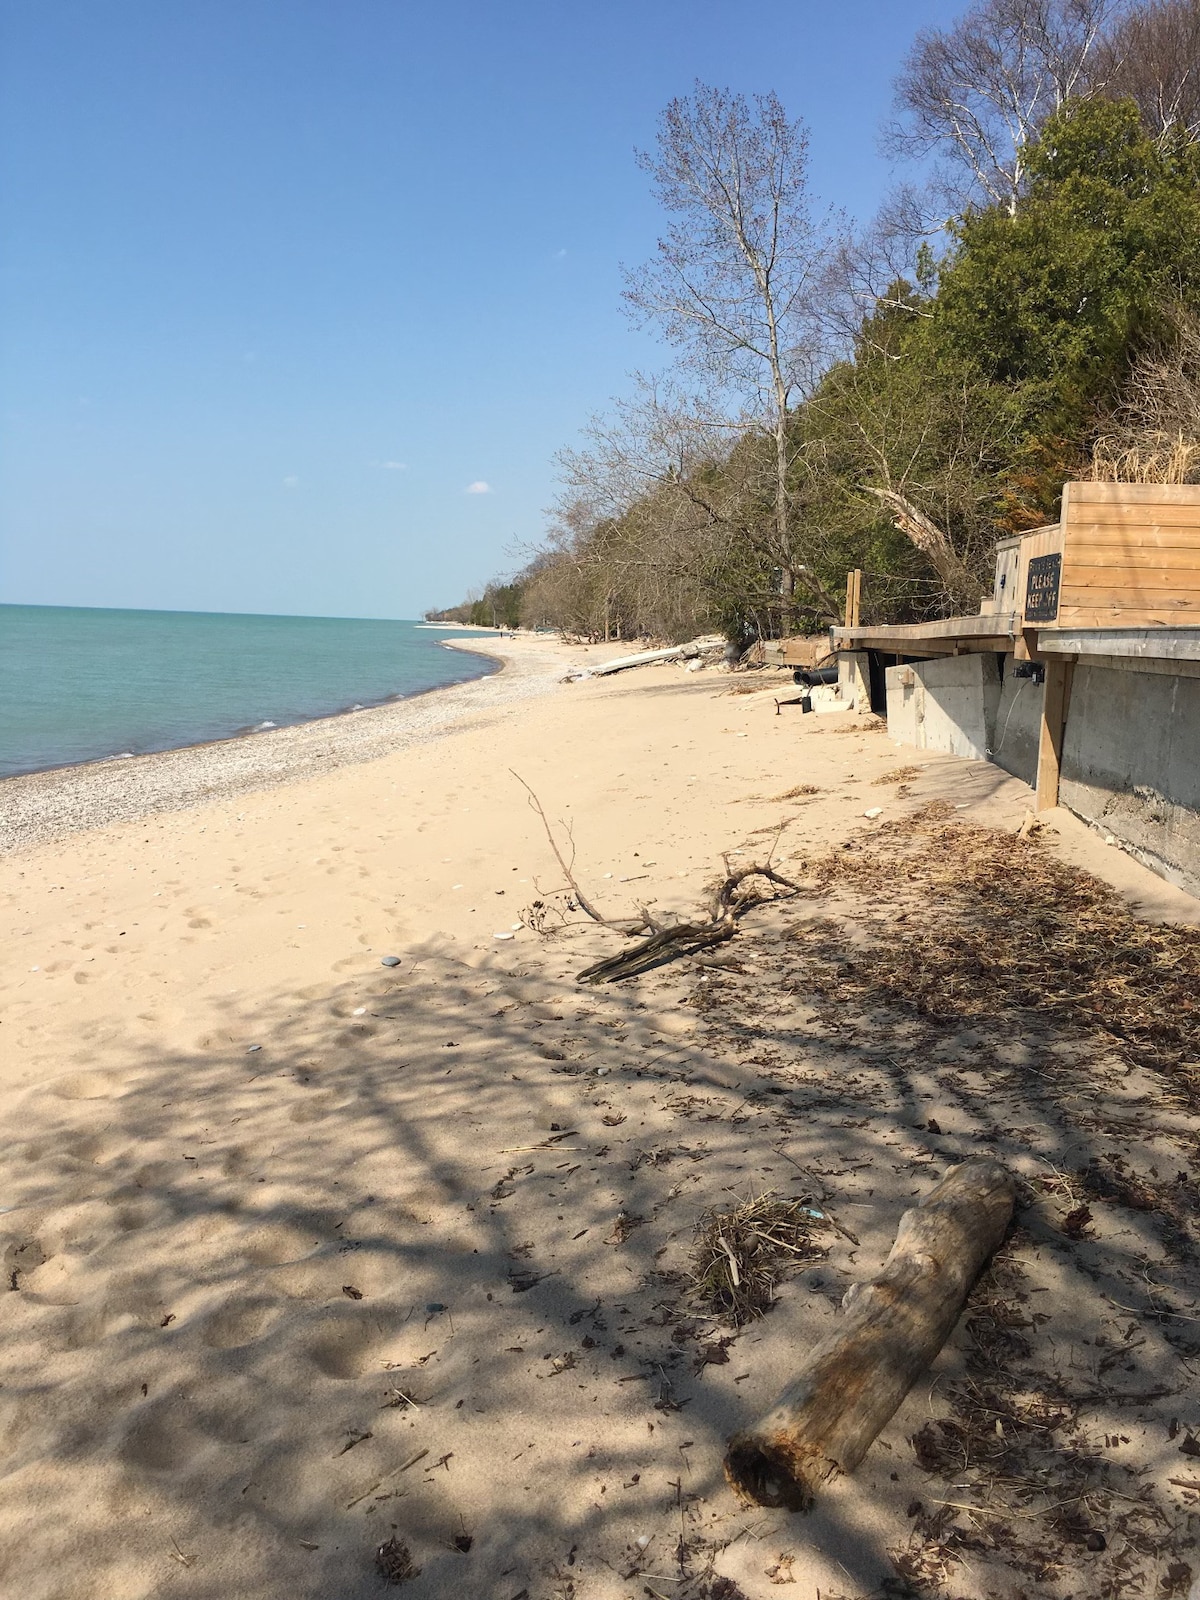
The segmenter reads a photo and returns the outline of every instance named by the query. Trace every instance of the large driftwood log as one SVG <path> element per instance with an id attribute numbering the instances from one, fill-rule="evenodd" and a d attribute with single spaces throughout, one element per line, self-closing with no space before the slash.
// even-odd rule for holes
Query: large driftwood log
<path id="1" fill-rule="evenodd" d="M 697 658 L 701 653 L 701 646 L 692 642 L 685 644 L 649 651 L 611 660 L 589 668 L 586 675 L 593 677 L 606 675 L 643 665 L 676 660 Z"/>
<path id="2" fill-rule="evenodd" d="M 837 1472 L 852 1473 L 921 1373 L 929 1366 L 953 1328 L 975 1279 L 1005 1234 L 1013 1209 L 1016 1185 L 1008 1172 L 991 1159 L 976 1159 L 952 1170 L 921 1204 L 903 1214 L 894 1245 L 879 1275 L 852 1287 L 843 1301 L 846 1316 L 837 1331 L 815 1345 L 800 1374 L 764 1419 L 731 1439 L 725 1460 L 726 1475 L 737 1492 L 763 1505 L 805 1510 L 819 1487 Z"/>

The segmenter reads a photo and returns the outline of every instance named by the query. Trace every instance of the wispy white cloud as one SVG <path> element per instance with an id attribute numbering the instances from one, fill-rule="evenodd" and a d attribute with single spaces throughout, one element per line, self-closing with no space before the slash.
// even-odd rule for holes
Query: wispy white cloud
<path id="1" fill-rule="evenodd" d="M 285 489 L 292 490 L 298 487 L 300 481 L 297 475 L 288 475 L 283 478 L 282 485 Z"/>
<path id="2" fill-rule="evenodd" d="M 395 460 L 387 460 L 379 463 L 381 469 L 387 471 L 404 471 L 408 470 L 407 463 Z"/>
<path id="3" fill-rule="evenodd" d="M 473 495 L 484 495 L 493 492 L 489 483 L 483 480 L 476 480 L 467 486 L 465 493 Z"/>
<path id="4" fill-rule="evenodd" d="M 555 252 L 554 259 L 557 260 L 562 260 L 567 258 L 568 252 L 566 248 L 562 248 Z"/>

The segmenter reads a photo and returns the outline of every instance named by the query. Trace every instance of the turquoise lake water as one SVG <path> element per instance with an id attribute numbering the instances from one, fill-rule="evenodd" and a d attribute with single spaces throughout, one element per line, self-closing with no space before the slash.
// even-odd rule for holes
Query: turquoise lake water
<path id="1" fill-rule="evenodd" d="M 495 662 L 440 646 L 438 633 L 410 622 L 0 605 L 0 777 L 110 757 L 167 749 L 303 721 L 468 680 L 495 670 Z"/>

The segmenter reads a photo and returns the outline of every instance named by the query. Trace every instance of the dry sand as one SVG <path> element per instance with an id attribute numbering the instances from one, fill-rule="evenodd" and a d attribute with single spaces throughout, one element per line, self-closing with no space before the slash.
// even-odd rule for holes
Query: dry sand
<path id="1" fill-rule="evenodd" d="M 721 863 L 755 860 L 787 819 L 776 859 L 800 874 L 804 855 L 869 833 L 931 797 L 959 806 L 964 819 L 1015 829 L 1030 792 L 992 767 L 899 752 L 864 719 L 776 714 L 773 693 L 730 694 L 730 678 L 666 667 L 559 687 L 563 667 L 588 653 L 520 639 L 509 672 L 419 702 L 219 746 L 2 786 L 12 851 L 0 862 L 4 911 L 0 1349 L 0 1593 L 30 1600 L 378 1596 L 377 1545 L 396 1536 L 422 1572 L 397 1594 L 511 1600 L 884 1595 L 1187 1595 L 1195 1571 L 1196 1437 L 1194 1219 L 1096 1201 L 1083 1239 L 1062 1232 L 1083 1163 L 1117 1153 L 1186 1191 L 1198 1127 L 1153 1078 L 1052 1036 L 945 1031 L 811 1001 L 786 965 L 790 939 L 830 910 L 804 901 L 757 911 L 714 966 L 681 962 L 620 987 L 581 990 L 573 975 L 620 940 L 590 926 L 539 939 L 520 913 L 561 879 L 512 767 L 573 830 L 580 880 L 607 907 L 691 911 Z M 958 1158 L 981 1148 L 1011 1163 L 1033 1198 L 991 1288 L 851 1478 L 833 1486 L 807 1518 L 738 1505 L 720 1475 L 724 1438 L 772 1401 L 808 1343 L 833 1324 L 840 1293 L 885 1256 L 901 1212 Z M 689 1303 L 686 1271 L 698 1219 L 764 1188 L 829 1207 L 861 1243 L 821 1230 L 828 1258 L 784 1280 L 776 1308 L 733 1340 Z M 996 1438 L 1068 1427 L 1021 1411 L 1020 1362 L 1070 1392 L 1072 1469 L 1095 1456 L 1089 1488 L 1056 1513 L 1005 1479 L 1001 1536 L 988 1518 L 988 1472 L 943 1459 L 964 1384 L 992 1395 Z M 1108 877 L 1149 916 L 1197 921 L 1197 906 L 1058 813 L 1045 847 Z M 919 769 L 905 784 L 874 782 L 902 763 Z M 1009 1327 L 1004 1351 L 981 1328 Z M 1053 1072 L 1079 1067 L 1066 1095 Z"/>

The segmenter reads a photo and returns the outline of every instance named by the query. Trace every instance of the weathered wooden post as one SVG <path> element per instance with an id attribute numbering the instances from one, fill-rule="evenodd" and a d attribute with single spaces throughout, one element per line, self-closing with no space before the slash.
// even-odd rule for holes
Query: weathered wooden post
<path id="1" fill-rule="evenodd" d="M 852 1287 L 843 1301 L 846 1316 L 838 1329 L 810 1350 L 800 1374 L 765 1417 L 729 1440 L 724 1472 L 741 1495 L 764 1505 L 806 1510 L 818 1488 L 836 1473 L 851 1473 L 953 1329 L 976 1277 L 1003 1238 L 1012 1214 L 1016 1187 L 1010 1174 L 992 1159 L 976 1159 L 954 1168 L 920 1205 L 904 1213 L 891 1252 L 878 1276 Z"/>

